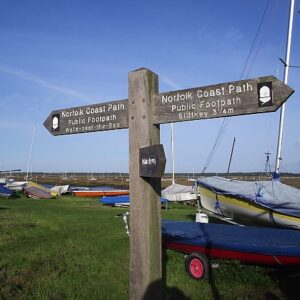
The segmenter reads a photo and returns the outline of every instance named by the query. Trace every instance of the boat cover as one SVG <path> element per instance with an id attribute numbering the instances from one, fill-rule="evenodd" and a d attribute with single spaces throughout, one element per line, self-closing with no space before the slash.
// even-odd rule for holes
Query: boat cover
<path id="1" fill-rule="evenodd" d="M 52 197 L 51 193 L 39 188 L 35 186 L 25 186 L 24 189 L 25 193 L 29 195 L 28 196 L 33 198 L 48 199 L 52 198 Z"/>
<path id="2" fill-rule="evenodd" d="M 162 191 L 162 197 L 167 199 L 170 201 L 181 201 L 196 200 L 197 198 L 197 190 L 196 192 L 197 186 L 187 186 L 174 183 Z"/>
<path id="3" fill-rule="evenodd" d="M 268 208 L 281 213 L 298 217 L 300 217 L 300 190 L 285 184 L 284 184 L 277 180 L 267 181 L 242 181 L 234 180 L 215 176 L 213 177 L 205 177 L 197 179 L 197 184 L 218 194 L 231 196 L 249 201 L 254 202 Z"/>
<path id="4" fill-rule="evenodd" d="M 295 230 L 283 229 L 277 229 L 265 227 L 241 226 L 222 224 L 204 223 L 177 221 L 162 220 L 162 240 L 175 242 L 180 244 L 201 246 L 210 249 L 221 249 L 226 250 L 277 256 L 300 256 L 300 232 Z"/>
<path id="5" fill-rule="evenodd" d="M 0 196 L 3 197 L 10 197 L 13 193 L 13 191 L 5 187 L 1 184 L 0 185 Z"/>
<path id="6" fill-rule="evenodd" d="M 130 197 L 127 195 L 123 195 L 125 196 L 108 196 L 100 197 L 99 202 L 105 204 L 110 205 L 127 204 L 129 205 L 130 201 Z M 169 200 L 161 198 L 161 203 L 164 203 L 168 201 Z"/>

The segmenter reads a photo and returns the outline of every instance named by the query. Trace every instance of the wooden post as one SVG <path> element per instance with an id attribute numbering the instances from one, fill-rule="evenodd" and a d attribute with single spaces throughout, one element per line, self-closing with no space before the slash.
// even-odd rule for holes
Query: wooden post
<path id="1" fill-rule="evenodd" d="M 161 178 L 142 178 L 139 174 L 139 148 L 159 144 L 160 140 L 160 129 L 159 125 L 153 125 L 152 101 L 153 95 L 158 93 L 158 76 L 147 69 L 143 68 L 129 73 L 129 97 L 128 101 L 129 115 L 129 154 L 130 190 L 131 205 L 130 206 L 130 299 L 161 299 L 161 282 L 162 278 L 161 255 L 161 229 L 160 204 Z"/>

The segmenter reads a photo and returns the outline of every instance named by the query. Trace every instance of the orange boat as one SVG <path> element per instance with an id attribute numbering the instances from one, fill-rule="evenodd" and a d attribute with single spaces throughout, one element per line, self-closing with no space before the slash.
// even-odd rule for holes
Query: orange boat
<path id="1" fill-rule="evenodd" d="M 73 193 L 75 196 L 80 197 L 95 197 L 112 196 L 118 196 L 127 195 L 129 194 L 129 190 L 78 190 L 74 190 Z"/>

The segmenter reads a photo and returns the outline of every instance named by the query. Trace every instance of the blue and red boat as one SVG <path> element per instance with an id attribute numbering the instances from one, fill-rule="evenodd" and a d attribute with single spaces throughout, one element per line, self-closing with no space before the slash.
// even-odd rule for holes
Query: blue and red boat
<path id="1" fill-rule="evenodd" d="M 0 185 L 0 197 L 4 198 L 8 198 L 12 196 L 13 195 L 13 191 L 5 187 L 1 184 Z"/>
<path id="2" fill-rule="evenodd" d="M 103 204 L 114 206 L 129 206 L 130 204 L 130 196 L 128 195 L 125 195 L 121 196 L 108 196 L 100 197 L 99 202 Z M 163 198 L 160 199 L 162 204 L 167 204 L 168 200 Z"/>
<path id="3" fill-rule="evenodd" d="M 186 263 L 186 268 L 188 272 L 193 278 L 200 279 L 205 278 L 209 272 L 209 260 L 214 258 L 239 260 L 248 263 L 270 265 L 300 265 L 300 232 L 296 230 L 283 229 L 279 229 L 264 227 L 244 226 L 244 227 L 234 225 L 190 222 L 170 221 L 162 221 L 162 233 L 163 247 L 175 250 L 187 254 Z"/>

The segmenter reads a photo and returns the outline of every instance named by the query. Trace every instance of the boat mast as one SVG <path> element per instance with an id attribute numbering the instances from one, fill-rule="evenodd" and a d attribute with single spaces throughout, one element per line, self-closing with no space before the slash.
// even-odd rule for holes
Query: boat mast
<path id="1" fill-rule="evenodd" d="M 175 124 L 171 123 L 171 147 L 172 163 L 172 184 L 176 183 L 175 182 L 175 169 L 174 148 L 174 125 Z"/>
<path id="2" fill-rule="evenodd" d="M 27 167 L 26 180 L 27 182 L 29 178 L 29 174 L 31 163 L 32 151 L 35 135 L 35 125 L 34 125 L 32 134 L 32 138 L 30 148 L 28 163 Z M 32 173 L 32 170 L 31 171 Z"/>
<path id="3" fill-rule="evenodd" d="M 230 153 L 230 158 L 227 171 L 227 177 L 229 175 L 231 164 L 233 154 L 235 143 L 236 138 L 234 137 L 232 145 L 231 154 Z"/>
<path id="4" fill-rule="evenodd" d="M 287 37 L 286 52 L 286 56 L 284 66 L 284 84 L 288 84 L 288 77 L 290 61 L 290 55 L 291 43 L 293 24 L 294 6 L 295 2 L 294 0 L 290 0 L 290 8 L 289 21 Z M 282 151 L 283 130 L 285 113 L 285 103 L 281 106 L 280 115 L 280 119 L 279 128 L 278 139 L 276 157 L 275 174 L 279 175 L 279 170 Z"/>

